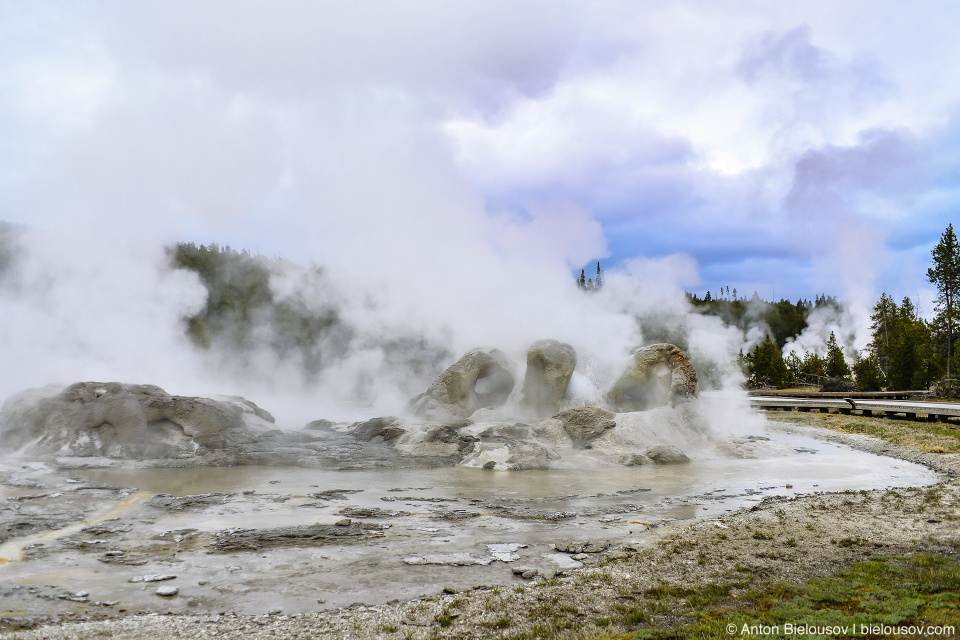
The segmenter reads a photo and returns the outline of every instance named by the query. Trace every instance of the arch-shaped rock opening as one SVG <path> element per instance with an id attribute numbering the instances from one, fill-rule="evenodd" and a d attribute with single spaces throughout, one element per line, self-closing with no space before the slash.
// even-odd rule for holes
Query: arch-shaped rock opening
<path id="1" fill-rule="evenodd" d="M 686 354 L 675 345 L 663 343 L 640 348 L 635 351 L 631 362 L 606 394 L 606 401 L 618 411 L 640 411 L 667 405 L 675 405 L 679 401 L 698 395 L 698 382 L 696 373 Z"/>
<path id="2" fill-rule="evenodd" d="M 479 407 L 498 407 L 503 405 L 507 400 L 513 389 L 515 382 L 513 374 L 497 363 L 492 362 L 482 366 L 478 372 L 473 391 L 476 397 Z"/>
<path id="3" fill-rule="evenodd" d="M 514 365 L 504 353 L 496 349 L 475 348 L 469 351 L 440 375 L 427 390 L 413 401 L 413 413 L 429 420 L 461 420 L 468 417 L 478 409 L 485 407 L 498 407 L 506 402 L 515 384 Z"/>

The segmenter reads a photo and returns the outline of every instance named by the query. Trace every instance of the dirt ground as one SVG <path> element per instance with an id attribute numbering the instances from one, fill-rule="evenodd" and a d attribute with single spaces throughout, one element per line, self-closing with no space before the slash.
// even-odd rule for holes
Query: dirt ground
<path id="1" fill-rule="evenodd" d="M 639 619 L 629 615 L 652 589 L 671 586 L 701 588 L 720 585 L 729 596 L 783 582 L 799 583 L 811 577 L 826 576 L 866 559 L 926 553 L 956 557 L 960 554 L 960 453 L 932 453 L 944 448 L 921 439 L 899 444 L 858 433 L 846 417 L 780 413 L 769 416 L 776 428 L 847 444 L 859 449 L 920 463 L 943 473 L 942 483 L 924 488 L 813 494 L 796 498 L 767 498 L 748 509 L 719 518 L 661 530 L 661 539 L 651 548 L 610 553 L 595 565 L 540 581 L 518 580 L 514 585 L 470 590 L 385 606 L 358 606 L 327 612 L 293 615 L 232 616 L 149 615 L 0 632 L 0 637 L 21 640 L 115 638 L 140 639 L 170 638 L 407 638 L 610 638 L 645 628 L 668 629 L 692 620 L 692 607 L 680 604 Z M 892 428 L 909 430 L 909 425 L 890 424 Z M 892 422 L 879 417 L 865 420 Z"/>

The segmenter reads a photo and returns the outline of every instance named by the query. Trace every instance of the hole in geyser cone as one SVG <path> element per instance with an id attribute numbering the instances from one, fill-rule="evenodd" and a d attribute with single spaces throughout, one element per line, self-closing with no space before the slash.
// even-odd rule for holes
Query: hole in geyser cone
<path id="1" fill-rule="evenodd" d="M 641 411 L 671 404 L 672 370 L 665 365 L 658 365 L 644 384 L 628 387 L 623 392 L 624 403 L 628 406 L 630 411 Z"/>
<path id="2" fill-rule="evenodd" d="M 502 367 L 492 364 L 488 364 L 481 369 L 473 389 L 480 407 L 498 407 L 505 404 L 513 389 L 515 382 L 513 375 Z"/>

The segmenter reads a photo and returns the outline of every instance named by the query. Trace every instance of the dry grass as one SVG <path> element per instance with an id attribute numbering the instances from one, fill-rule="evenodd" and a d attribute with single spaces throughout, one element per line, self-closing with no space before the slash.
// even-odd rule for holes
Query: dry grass
<path id="1" fill-rule="evenodd" d="M 909 446 L 930 453 L 960 453 L 960 428 L 955 424 L 892 419 L 884 417 L 870 417 L 829 413 L 768 411 L 765 415 L 769 421 L 785 422 L 823 428 L 843 433 L 852 433 L 873 436 L 895 444 Z"/>

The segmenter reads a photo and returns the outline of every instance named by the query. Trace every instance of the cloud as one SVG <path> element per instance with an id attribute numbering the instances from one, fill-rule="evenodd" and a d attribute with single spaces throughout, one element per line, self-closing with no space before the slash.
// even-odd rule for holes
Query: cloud
<path id="1" fill-rule="evenodd" d="M 573 298 L 565 288 L 579 269 L 600 259 L 609 270 L 676 255 L 690 258 L 669 263 L 687 286 L 714 290 L 721 285 L 794 299 L 826 292 L 865 302 L 884 289 L 898 298 L 923 290 L 924 258 L 960 202 L 956 173 L 959 88 L 949 73 L 960 61 L 954 37 L 960 14 L 935 3 L 806 3 L 801 7 L 738 0 L 727 2 L 483 3 L 264 3 L 204 2 L 3 4 L 0 20 L 0 217 L 52 233 L 91 235 L 108 256 L 126 243 L 217 242 L 329 267 L 340 281 L 381 300 L 381 313 L 444 336 L 452 350 L 479 342 L 588 332 L 587 319 L 560 321 Z M 621 341 L 634 339 L 620 317 L 608 329 Z"/>

